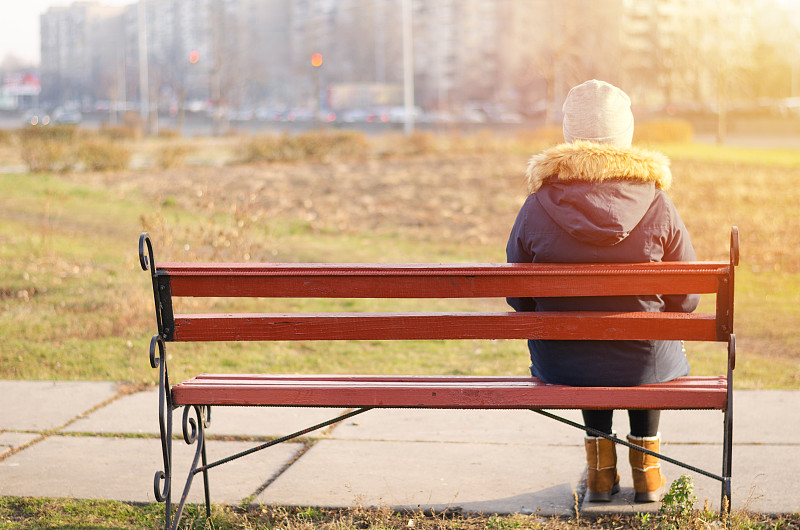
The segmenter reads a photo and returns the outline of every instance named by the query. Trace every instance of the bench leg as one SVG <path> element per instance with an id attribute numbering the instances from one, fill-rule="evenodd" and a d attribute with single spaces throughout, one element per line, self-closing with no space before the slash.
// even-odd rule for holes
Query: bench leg
<path id="1" fill-rule="evenodd" d="M 172 506 L 171 499 L 171 485 L 172 471 L 171 467 L 172 455 L 172 411 L 167 409 L 166 413 L 160 410 L 160 425 L 163 463 L 164 469 L 156 472 L 154 479 L 154 487 L 155 499 L 159 502 L 165 502 L 165 529 L 172 528 L 170 523 Z M 162 405 L 158 408 L 162 409 Z"/>
<path id="2" fill-rule="evenodd" d="M 158 407 L 160 439 L 162 448 L 163 468 L 155 473 L 154 482 L 154 493 L 156 501 L 165 503 L 165 529 L 169 530 L 171 526 L 171 513 L 172 509 L 171 496 L 172 462 L 172 414 L 173 408 L 171 398 L 164 340 L 158 335 L 154 335 L 150 341 L 149 355 L 151 367 L 159 370 L 159 403 Z"/>
<path id="3" fill-rule="evenodd" d="M 732 492 L 732 407 L 732 399 L 729 398 L 727 410 L 724 411 L 724 430 L 723 453 L 722 474 L 721 505 L 720 509 L 722 514 L 729 514 L 731 510 Z"/>
<path id="4" fill-rule="evenodd" d="M 183 433 L 184 441 L 190 445 L 197 442 L 197 447 L 174 518 L 172 528 L 177 528 L 187 501 L 188 495 L 195 475 L 202 470 L 204 474 L 207 516 L 210 516 L 210 498 L 208 494 L 208 478 L 204 466 L 198 465 L 201 460 L 205 460 L 205 430 L 210 420 L 210 408 L 203 406 L 185 406 L 183 416 Z M 189 416 L 193 409 L 195 413 L 196 419 Z"/>
<path id="5" fill-rule="evenodd" d="M 732 499 L 732 460 L 733 438 L 733 371 L 735 367 L 735 335 L 731 334 L 728 345 L 727 395 L 727 405 L 724 414 L 723 458 L 722 467 L 722 471 L 721 512 L 726 515 L 730 514 Z"/>
<path id="6" fill-rule="evenodd" d="M 209 479 L 207 465 L 207 461 L 205 437 L 203 433 L 203 442 L 201 446 L 202 454 L 202 469 L 204 485 L 204 496 L 206 508 L 206 517 L 211 518 L 211 506 L 209 484 Z M 207 411 L 205 421 L 202 429 L 204 434 L 210 422 L 210 413 L 211 409 L 209 405 L 206 408 Z"/>
<path id="7" fill-rule="evenodd" d="M 165 503 L 165 529 L 172 528 L 170 523 L 172 507 L 171 496 L 171 487 L 172 471 L 171 467 L 172 457 L 172 411 L 170 408 L 165 414 L 160 411 L 160 422 L 162 453 L 164 465 L 164 471 L 156 471 L 154 479 L 154 490 L 156 501 Z M 160 486 L 163 480 L 163 488 Z"/>

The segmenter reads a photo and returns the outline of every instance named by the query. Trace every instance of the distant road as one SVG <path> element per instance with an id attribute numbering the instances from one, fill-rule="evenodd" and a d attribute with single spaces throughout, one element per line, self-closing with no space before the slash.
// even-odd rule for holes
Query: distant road
<path id="1" fill-rule="evenodd" d="M 726 146 L 760 148 L 800 149 L 800 127 L 797 132 L 788 132 L 784 131 L 761 134 L 753 134 L 734 132 L 728 134 L 725 142 Z M 254 120 L 247 121 L 231 121 L 228 125 L 228 131 L 237 131 L 245 134 L 284 133 L 298 133 L 316 128 L 320 125 L 313 122 L 277 122 Z M 532 129 L 539 125 L 534 123 L 518 124 L 465 123 L 439 124 L 417 123 L 415 127 L 421 130 L 429 130 L 446 132 L 452 130 L 461 133 L 467 133 L 490 129 L 500 134 L 513 134 L 519 130 Z M 325 123 L 324 127 L 348 130 L 360 130 L 368 134 L 377 134 L 389 131 L 403 131 L 403 123 Z M 211 118 L 205 115 L 187 113 L 182 132 L 186 136 L 209 136 L 213 134 L 213 123 Z M 23 126 L 23 113 L 9 112 L 0 112 L 0 129 L 16 129 Z M 81 127 L 96 129 L 108 121 L 108 115 L 104 113 L 90 113 L 83 116 Z M 716 134 L 698 131 L 695 135 L 696 142 L 711 145 L 716 144 Z M 159 129 L 176 130 L 176 121 L 174 117 L 159 117 Z"/>
<path id="2" fill-rule="evenodd" d="M 228 121 L 227 130 L 248 134 L 271 133 L 297 133 L 321 127 L 349 130 L 360 130 L 368 134 L 377 134 L 382 132 L 403 130 L 403 123 L 350 123 L 336 122 L 330 123 L 307 121 L 284 122 L 278 121 L 252 120 L 243 121 Z M 518 130 L 534 128 L 536 124 L 457 123 L 434 124 L 417 123 L 416 128 L 423 130 L 457 131 L 463 133 L 487 129 L 503 133 L 514 132 Z M 209 136 L 213 134 L 213 119 L 205 114 L 186 113 L 182 131 L 184 136 Z M 0 112 L 0 129 L 15 129 L 24 126 L 23 113 Z M 90 129 L 96 129 L 109 122 L 107 113 L 85 113 L 79 126 Z M 176 118 L 171 116 L 159 116 L 158 128 L 162 130 L 168 129 L 177 130 Z"/>

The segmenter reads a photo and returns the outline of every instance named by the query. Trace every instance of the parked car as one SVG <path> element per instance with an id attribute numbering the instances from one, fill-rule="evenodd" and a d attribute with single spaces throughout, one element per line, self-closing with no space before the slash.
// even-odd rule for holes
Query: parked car
<path id="1" fill-rule="evenodd" d="M 800 116 L 800 97 L 790 97 L 784 99 L 780 101 L 778 108 L 781 115 L 786 117 L 791 116 Z"/>
<path id="2" fill-rule="evenodd" d="M 285 121 L 292 122 L 310 122 L 314 120 L 315 113 L 312 109 L 302 108 L 294 108 L 289 110 L 285 117 Z"/>
<path id="3" fill-rule="evenodd" d="M 74 125 L 80 123 L 82 119 L 81 113 L 76 109 L 61 107 L 59 107 L 54 110 L 52 118 L 53 123 Z"/>
<path id="4" fill-rule="evenodd" d="M 404 106 L 397 106 L 389 108 L 389 118 L 391 122 L 398 123 L 404 123 L 406 118 L 406 110 Z M 423 112 L 421 108 L 416 106 L 412 108 L 412 116 L 413 120 L 419 122 L 423 116 Z"/>
<path id="5" fill-rule="evenodd" d="M 50 124 L 51 120 L 49 114 L 40 109 L 31 109 L 23 114 L 23 121 L 26 125 L 35 126 L 45 126 Z"/>
<path id="6" fill-rule="evenodd" d="M 521 114 L 515 112 L 509 111 L 504 111 L 492 116 L 492 121 L 497 123 L 518 124 L 522 123 L 524 120 Z"/>
<path id="7" fill-rule="evenodd" d="M 435 110 L 426 113 L 423 115 L 421 121 L 428 123 L 438 124 L 441 123 L 452 123 L 455 121 L 455 117 L 449 111 L 441 110 Z"/>
<path id="8" fill-rule="evenodd" d="M 483 112 L 477 109 L 468 108 L 464 109 L 458 114 L 457 119 L 458 121 L 466 123 L 484 123 L 487 121 L 486 116 Z"/>
<path id="9" fill-rule="evenodd" d="M 341 120 L 347 123 L 351 123 L 366 122 L 369 115 L 369 113 L 367 110 L 356 108 L 346 110 L 341 113 Z"/>

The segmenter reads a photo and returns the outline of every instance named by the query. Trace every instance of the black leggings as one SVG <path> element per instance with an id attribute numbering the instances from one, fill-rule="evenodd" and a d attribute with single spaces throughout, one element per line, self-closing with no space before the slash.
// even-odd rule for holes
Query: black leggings
<path id="1" fill-rule="evenodd" d="M 629 421 L 630 425 L 630 435 L 638 437 L 653 437 L 657 435 L 660 416 L 660 410 L 628 410 Z M 592 428 L 607 434 L 612 434 L 612 428 L 613 410 L 582 410 L 583 417 L 585 425 Z"/>

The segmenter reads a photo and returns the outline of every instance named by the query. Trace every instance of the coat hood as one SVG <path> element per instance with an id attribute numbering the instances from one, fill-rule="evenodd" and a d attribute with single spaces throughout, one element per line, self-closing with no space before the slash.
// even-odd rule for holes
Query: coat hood
<path id="1" fill-rule="evenodd" d="M 605 144 L 578 141 L 559 145 L 531 158 L 527 172 L 529 190 L 536 198 L 551 218 L 564 230 L 578 240 L 600 246 L 614 245 L 625 239 L 649 209 L 660 189 L 665 190 L 670 187 L 672 178 L 667 157 L 662 154 L 636 148 L 620 148 Z"/>
<path id="2" fill-rule="evenodd" d="M 606 144 L 602 144 L 585 141 L 577 141 L 558 145 L 531 158 L 526 173 L 529 193 L 536 193 L 545 182 L 552 180 L 599 182 L 610 180 L 640 182 L 653 182 L 657 187 L 666 190 L 671 186 L 672 180 L 669 159 L 661 153 L 633 147 L 621 148 Z"/>

